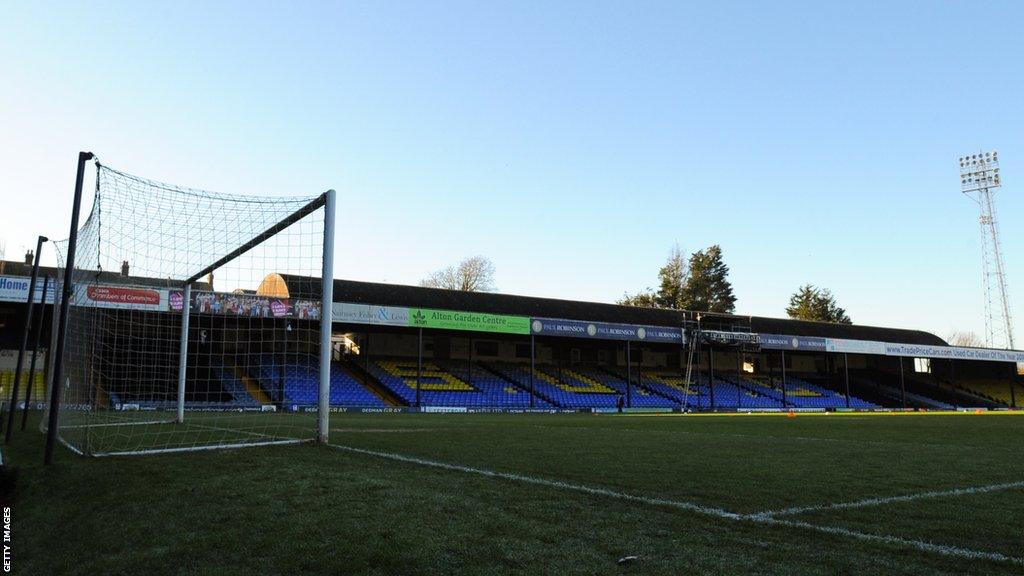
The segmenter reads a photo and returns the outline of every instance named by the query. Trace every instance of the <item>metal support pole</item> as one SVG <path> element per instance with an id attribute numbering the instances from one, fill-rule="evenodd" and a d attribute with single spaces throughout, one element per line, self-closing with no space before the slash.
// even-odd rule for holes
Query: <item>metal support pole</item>
<path id="1" fill-rule="evenodd" d="M 415 404 L 418 409 L 421 406 L 420 387 L 422 375 L 422 356 L 423 348 L 422 344 L 423 338 L 423 329 L 419 327 L 418 332 L 417 361 L 417 370 L 415 396 Z"/>
<path id="2" fill-rule="evenodd" d="M 832 373 L 835 369 L 835 356 L 827 355 L 831 365 L 829 373 L 828 378 L 829 389 L 831 389 L 832 377 Z M 850 408 L 851 403 L 850 398 L 848 386 L 845 391 L 845 404 L 846 408 Z"/>
<path id="3" fill-rule="evenodd" d="M 781 382 L 783 398 L 784 408 L 786 407 L 787 401 L 787 382 L 785 362 L 785 352 L 783 349 L 781 352 Z"/>
<path id="4" fill-rule="evenodd" d="M 22 413 L 21 431 L 25 430 L 34 380 L 37 356 L 42 332 L 46 298 L 49 288 L 49 276 L 44 276 L 44 281 L 41 299 L 41 306 L 35 331 L 35 336 L 25 397 L 24 406 Z"/>
<path id="5" fill-rule="evenodd" d="M 953 395 L 953 398 L 956 398 L 956 361 L 950 359 L 949 364 L 949 388 Z"/>
<path id="6" fill-rule="evenodd" d="M 182 311 L 181 330 L 179 350 L 179 365 L 177 399 L 177 414 L 176 423 L 184 423 L 185 386 L 187 366 L 188 346 L 188 342 L 191 302 L 191 284 L 187 284 L 184 288 L 182 303 Z"/>
<path id="7" fill-rule="evenodd" d="M 535 366 L 535 336 L 531 334 L 530 341 L 530 373 L 529 377 L 530 389 L 530 407 L 535 408 L 535 392 L 534 388 Z"/>
<path id="8" fill-rule="evenodd" d="M 950 392 L 953 405 L 955 410 L 957 410 L 959 406 L 957 405 L 959 404 L 956 390 L 951 381 L 950 383 Z M 938 377 L 935 370 L 935 366 L 931 366 L 932 370 L 932 377 L 933 381 L 938 389 L 941 390 L 941 382 Z"/>
<path id="9" fill-rule="evenodd" d="M 34 310 L 35 289 L 36 285 L 42 244 L 48 239 L 40 234 L 37 239 L 37 245 L 33 263 L 27 299 L 27 309 L 21 344 L 17 358 L 10 399 L 7 427 L 5 434 L 5 443 L 9 443 L 12 435 L 22 369 L 25 352 L 27 347 L 29 334 L 31 329 Z"/>
<path id="10" fill-rule="evenodd" d="M 903 356 L 898 357 L 901 389 L 901 400 L 902 408 L 906 410 L 906 391 L 905 382 L 904 367 Z"/>
<path id="11" fill-rule="evenodd" d="M 742 379 L 741 375 L 742 369 L 742 353 L 737 349 L 737 408 L 739 409 L 741 405 L 742 399 Z"/>
<path id="12" fill-rule="evenodd" d="M 329 439 L 330 384 L 332 349 L 333 321 L 333 310 L 335 223 L 336 191 L 329 190 L 325 193 L 324 220 L 323 257 L 321 283 L 321 299 L 319 345 L 319 386 L 318 409 L 318 442 L 327 443 Z"/>
<path id="13" fill-rule="evenodd" d="M 845 389 L 847 400 L 847 404 L 849 407 L 850 389 L 850 385 L 848 365 L 848 353 L 843 353 L 844 361 L 844 371 Z"/>
<path id="14" fill-rule="evenodd" d="M 715 396 L 714 389 L 714 366 L 713 368 L 714 360 L 713 349 L 709 344 L 708 351 L 709 360 L 708 371 L 708 375 L 710 399 L 710 407 L 713 412 L 716 408 Z"/>
<path id="15" fill-rule="evenodd" d="M 781 383 L 781 388 L 783 403 L 784 408 L 788 405 L 788 397 L 786 384 L 785 371 L 785 355 L 783 350 L 781 353 L 781 372 L 782 376 Z"/>
<path id="16" fill-rule="evenodd" d="M 285 383 L 286 379 L 287 352 L 288 322 L 287 317 L 283 322 L 282 334 L 283 333 L 282 343 L 283 341 L 282 352 L 278 366 L 277 375 L 277 386 L 276 395 L 283 406 L 284 391 L 286 387 Z M 274 355 L 276 356 L 276 351 Z"/>
<path id="17" fill-rule="evenodd" d="M 50 385 L 50 391 L 48 425 L 44 456 L 44 465 L 52 463 L 53 451 L 58 431 L 59 415 L 63 373 L 63 359 L 70 302 L 73 291 L 73 275 L 78 236 L 78 227 L 81 204 L 82 188 L 84 177 L 85 163 L 95 157 L 89 152 L 79 152 L 76 179 L 65 270 L 62 282 L 62 293 L 53 373 Z"/>
<path id="18" fill-rule="evenodd" d="M 626 352 L 627 374 L 627 407 L 631 407 L 632 368 L 631 355 L 631 342 L 627 340 L 626 343 Z"/>

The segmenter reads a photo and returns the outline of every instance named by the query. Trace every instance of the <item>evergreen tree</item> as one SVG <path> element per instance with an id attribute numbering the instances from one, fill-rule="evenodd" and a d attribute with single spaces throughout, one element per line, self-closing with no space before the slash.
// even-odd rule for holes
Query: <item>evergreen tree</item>
<path id="1" fill-rule="evenodd" d="M 728 276 L 729 269 L 722 260 L 722 253 L 719 245 L 714 245 L 704 250 L 696 252 L 690 256 L 687 277 L 683 286 L 681 308 L 691 310 L 724 313 L 733 313 L 735 306 L 735 298 Z"/>
<path id="2" fill-rule="evenodd" d="M 617 301 L 616 304 L 621 305 L 641 307 L 651 308 L 655 308 L 659 307 L 657 303 L 655 294 L 649 289 L 647 291 L 632 295 L 626 293 L 623 298 Z"/>
<path id="3" fill-rule="evenodd" d="M 679 245 L 675 244 L 671 249 L 668 261 L 659 271 L 660 286 L 654 297 L 657 307 L 677 310 L 683 308 L 683 292 L 689 269 L 685 255 Z"/>
<path id="4" fill-rule="evenodd" d="M 800 287 L 790 298 L 789 305 L 786 309 L 788 316 L 793 319 L 810 320 L 817 320 L 816 304 L 818 299 L 818 291 L 812 284 L 807 284 Z"/>
<path id="5" fill-rule="evenodd" d="M 844 309 L 839 306 L 829 289 L 820 289 L 810 284 L 803 285 L 791 296 L 789 304 L 786 310 L 790 317 L 796 319 L 845 324 L 852 324 L 851 320 Z"/>

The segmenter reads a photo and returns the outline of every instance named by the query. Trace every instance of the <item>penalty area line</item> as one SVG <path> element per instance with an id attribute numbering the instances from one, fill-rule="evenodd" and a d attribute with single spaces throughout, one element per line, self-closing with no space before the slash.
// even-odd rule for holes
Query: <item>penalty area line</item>
<path id="1" fill-rule="evenodd" d="M 1009 556 L 1000 553 L 981 551 L 892 536 L 860 532 L 843 528 L 817 525 L 801 521 L 785 520 L 762 514 L 743 514 L 731 512 L 724 509 L 683 501 L 678 501 L 631 494 L 607 489 L 517 474 L 453 464 L 394 453 L 328 443 L 327 446 L 343 451 L 428 467 L 548 487 L 649 505 L 673 508 L 728 520 L 814 531 L 835 536 L 840 536 L 965 559 L 976 560 L 987 560 L 1024 565 L 1024 558 Z"/>
<path id="2" fill-rule="evenodd" d="M 810 512 L 868 507 L 913 501 L 921 499 L 951 497 L 986 493 L 1024 488 L 1024 481 L 937 491 L 928 491 L 919 493 L 888 497 L 873 498 L 847 502 L 772 510 L 751 514 L 750 518 L 761 519 L 790 515 L 795 515 Z"/>
<path id="3" fill-rule="evenodd" d="M 658 506 L 666 506 L 718 517 L 739 520 L 744 517 L 740 514 L 733 513 L 722 509 L 689 502 L 669 500 L 629 494 L 606 489 L 510 473 L 445 463 L 392 453 L 364 449 L 335 444 L 327 445 L 340 450 L 424 466 L 460 472 L 573 491 Z"/>

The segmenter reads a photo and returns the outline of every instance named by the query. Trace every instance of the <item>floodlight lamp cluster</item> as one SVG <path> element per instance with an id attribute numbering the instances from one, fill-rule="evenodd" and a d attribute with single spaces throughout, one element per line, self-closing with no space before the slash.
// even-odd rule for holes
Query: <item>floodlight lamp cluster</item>
<path id="1" fill-rule="evenodd" d="M 959 160 L 962 187 L 963 191 L 973 191 L 985 188 L 997 188 L 1001 186 L 997 151 L 961 156 Z"/>

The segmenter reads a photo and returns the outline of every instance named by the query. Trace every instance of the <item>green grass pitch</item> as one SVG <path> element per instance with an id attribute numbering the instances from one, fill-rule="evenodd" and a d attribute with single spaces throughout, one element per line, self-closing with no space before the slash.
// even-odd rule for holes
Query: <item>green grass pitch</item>
<path id="1" fill-rule="evenodd" d="M 399 414 L 331 414 L 331 446 L 308 444 L 117 458 L 82 458 L 60 447 L 54 467 L 42 468 L 42 435 L 34 431 L 17 434 L 3 455 L 20 473 L 12 504 L 14 573 L 40 574 L 382 574 L 1021 574 L 1024 567 L 1024 418 L 1020 415 L 934 415 L 726 416 Z M 253 414 L 254 430 L 262 419 L 311 418 L 285 414 Z"/>

